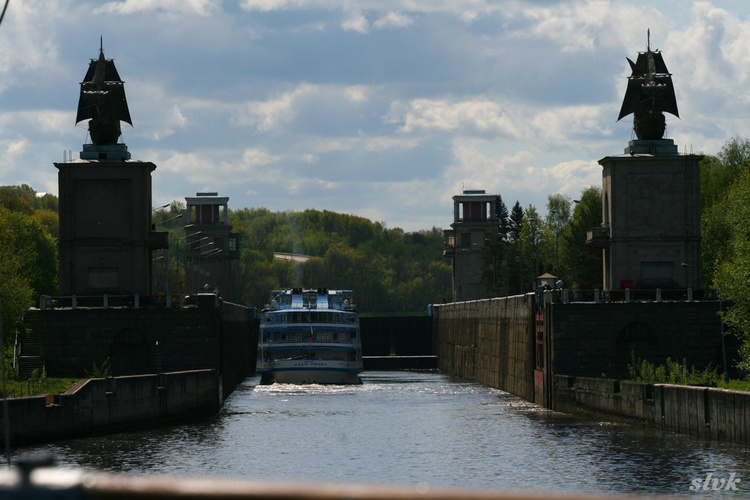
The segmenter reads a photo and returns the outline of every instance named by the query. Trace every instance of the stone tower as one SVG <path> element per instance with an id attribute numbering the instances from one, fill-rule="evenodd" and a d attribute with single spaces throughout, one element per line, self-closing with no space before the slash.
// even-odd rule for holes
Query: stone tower
<path id="1" fill-rule="evenodd" d="M 201 192 L 192 197 L 186 197 L 187 218 L 185 222 L 186 226 L 186 293 L 210 292 L 218 291 L 224 300 L 237 301 L 232 281 L 232 261 L 239 259 L 238 233 L 233 233 L 228 221 L 228 197 L 220 196 L 215 192 Z"/>
<path id="2" fill-rule="evenodd" d="M 638 138 L 629 142 L 622 155 L 605 157 L 599 161 L 603 168 L 602 200 L 603 206 L 603 225 L 588 232 L 588 242 L 604 249 L 604 290 L 671 288 L 701 288 L 700 236 L 700 162 L 704 156 L 691 154 L 680 154 L 673 141 L 662 137 L 665 130 L 664 111 L 678 116 L 670 75 L 659 52 L 649 49 L 640 53 L 637 62 L 629 61 L 633 71 L 619 118 L 634 112 L 634 129 Z"/>
<path id="3" fill-rule="evenodd" d="M 487 195 L 484 190 L 464 190 L 462 194 L 453 197 L 454 207 L 454 221 L 451 225 L 451 230 L 444 231 L 444 256 L 452 258 L 453 268 L 453 282 L 452 286 L 453 302 L 482 299 L 486 295 L 487 285 L 482 279 L 482 267 L 483 250 L 486 245 L 486 240 L 496 234 L 498 229 L 498 217 L 496 211 L 497 195 Z"/>
<path id="4" fill-rule="evenodd" d="M 131 160 L 127 145 L 117 142 L 120 136 L 120 121 L 131 122 L 123 86 L 112 60 L 105 59 L 101 48 L 99 58 L 92 61 L 81 88 L 77 122 L 87 119 L 92 143 L 84 145 L 79 159 L 54 164 L 58 170 L 60 231 L 59 238 L 59 279 L 61 295 L 151 294 L 152 250 L 168 247 L 167 232 L 154 232 L 152 224 L 151 174 L 156 167 L 153 163 Z"/>

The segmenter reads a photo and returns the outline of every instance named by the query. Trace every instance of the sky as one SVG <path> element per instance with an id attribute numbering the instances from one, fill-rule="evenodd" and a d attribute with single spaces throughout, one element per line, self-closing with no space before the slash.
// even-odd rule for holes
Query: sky
<path id="1" fill-rule="evenodd" d="M 632 115 L 616 121 L 630 72 L 628 61 L 647 48 L 647 29 L 652 49 L 661 51 L 674 82 L 680 118 L 667 114 L 667 137 L 674 140 L 680 152 L 714 154 L 732 137 L 750 138 L 750 2 L 737 1 L 323 0 L 11 0 L 0 30 L 0 185 L 28 184 L 37 191 L 58 194 L 56 162 L 64 161 L 69 150 L 75 159 L 89 139 L 85 122 L 74 124 L 80 86 L 91 59 L 98 57 L 101 37 L 106 58 L 113 59 L 124 84 L 134 126 L 123 124 L 122 138 L 135 160 L 153 162 L 153 206 L 158 206 L 209 190 L 229 197 L 230 209 L 264 207 L 275 212 L 314 209 L 357 215 L 408 231 L 448 228 L 453 221 L 452 197 L 469 188 L 500 195 L 509 209 L 517 202 L 545 214 L 548 195 L 559 193 L 575 199 L 589 186 L 601 186 L 601 157 L 622 154 L 632 136 Z"/>

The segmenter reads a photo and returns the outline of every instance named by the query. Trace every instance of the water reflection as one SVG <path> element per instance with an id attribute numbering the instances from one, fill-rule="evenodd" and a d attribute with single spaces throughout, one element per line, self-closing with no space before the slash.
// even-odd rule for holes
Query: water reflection
<path id="1" fill-rule="evenodd" d="M 748 483 L 739 482 L 740 492 L 699 491 L 703 494 L 748 494 L 750 481 L 750 464 L 747 447 L 705 441 L 622 424 L 575 417 L 546 410 L 499 391 L 473 384 L 457 382 L 436 373 L 404 372 L 364 372 L 361 386 L 259 386 L 257 378 L 247 379 L 226 402 L 225 409 L 215 419 L 198 424 L 149 431 L 66 441 L 24 450 L 53 452 L 64 467 L 87 467 L 116 472 L 154 472 L 200 476 L 229 476 L 247 479 L 263 479 L 442 485 L 499 489 L 537 489 L 593 492 L 690 494 L 691 481 L 710 473 L 726 478 L 733 472 Z"/>

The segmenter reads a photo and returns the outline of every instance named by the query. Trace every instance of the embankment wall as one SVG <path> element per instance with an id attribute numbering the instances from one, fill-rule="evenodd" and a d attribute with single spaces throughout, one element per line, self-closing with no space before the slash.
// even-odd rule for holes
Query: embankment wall
<path id="1" fill-rule="evenodd" d="M 117 376 L 210 369 L 216 370 L 220 375 L 219 383 L 225 398 L 248 375 L 254 371 L 256 354 L 258 325 L 254 309 L 226 302 L 219 304 L 213 294 L 198 297 L 197 304 L 191 307 L 157 308 L 118 308 L 90 307 L 46 309 L 33 309 L 27 312 L 25 322 L 38 336 L 40 353 L 47 375 L 54 377 L 86 377 L 94 373 L 93 364 L 100 366 L 109 359 L 110 373 Z"/>
<path id="2" fill-rule="evenodd" d="M 641 358 L 657 365 L 665 364 L 667 358 L 680 362 L 687 360 L 688 365 L 701 369 L 710 365 L 723 367 L 722 340 L 726 345 L 729 366 L 734 366 L 733 358 L 739 345 L 734 336 L 723 336 L 718 314 L 720 306 L 718 301 L 691 302 L 685 301 L 667 302 L 631 302 L 590 303 L 576 302 L 569 303 L 555 302 L 544 307 L 552 307 L 552 313 L 549 317 L 552 322 L 554 374 L 621 379 L 629 378 L 628 366 Z"/>
<path id="3" fill-rule="evenodd" d="M 594 378 L 556 375 L 553 403 L 553 409 L 571 413 L 593 413 L 621 418 L 641 423 L 646 423 L 654 428 L 716 440 L 746 444 L 750 444 L 750 392 L 712 388 L 662 384 L 649 384 Z"/>
<path id="4" fill-rule="evenodd" d="M 462 378 L 506 391 L 530 401 L 534 401 L 534 378 L 533 373 L 535 364 L 534 341 L 532 333 L 534 322 L 533 294 L 437 305 L 433 308 L 433 321 L 434 335 L 437 341 L 438 366 L 440 370 Z"/>
<path id="5" fill-rule="evenodd" d="M 208 418 L 216 414 L 220 409 L 222 404 L 217 372 L 213 369 L 84 380 L 65 394 L 7 399 L 10 443 L 13 447 L 38 442 L 46 442 L 58 439 L 80 437 L 158 425 L 166 425 Z M 4 444 L 4 433 L 0 433 Z"/>

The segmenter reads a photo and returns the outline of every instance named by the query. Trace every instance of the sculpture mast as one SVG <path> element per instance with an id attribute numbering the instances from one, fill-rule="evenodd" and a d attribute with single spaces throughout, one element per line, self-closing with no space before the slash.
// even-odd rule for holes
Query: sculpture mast
<path id="1" fill-rule="evenodd" d="M 81 89 L 76 120 L 76 124 L 87 119 L 89 120 L 89 133 L 94 144 L 116 144 L 121 134 L 120 120 L 132 125 L 131 119 L 124 90 L 124 83 L 120 78 L 113 61 L 105 59 L 103 49 L 103 41 L 100 37 L 100 53 L 98 59 L 92 59 L 88 70 L 81 85 Z"/>
<path id="2" fill-rule="evenodd" d="M 650 50 L 650 29 L 647 34 L 647 51 L 639 53 L 636 62 L 627 58 L 632 71 L 619 115 L 618 121 L 629 114 L 634 113 L 634 129 L 638 138 L 642 140 L 651 140 L 662 139 L 666 126 L 666 121 L 663 113 L 667 112 L 679 117 L 672 79 L 660 52 Z"/>

